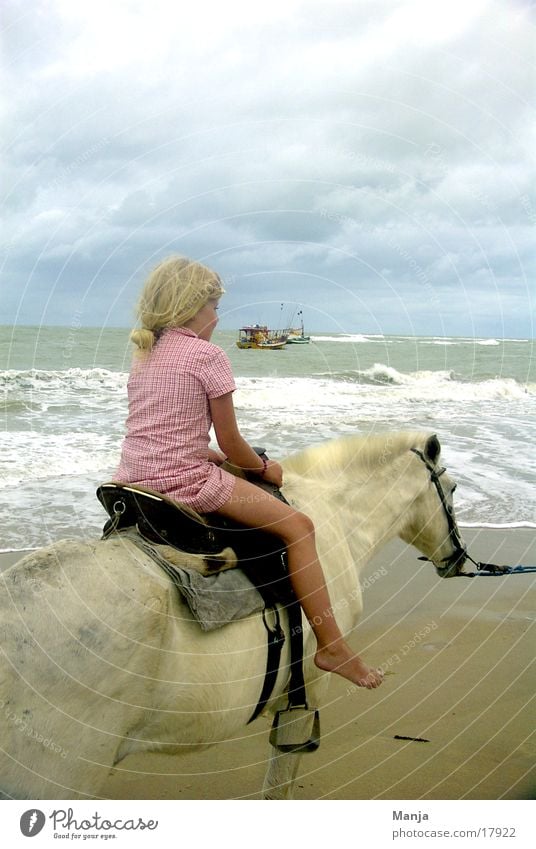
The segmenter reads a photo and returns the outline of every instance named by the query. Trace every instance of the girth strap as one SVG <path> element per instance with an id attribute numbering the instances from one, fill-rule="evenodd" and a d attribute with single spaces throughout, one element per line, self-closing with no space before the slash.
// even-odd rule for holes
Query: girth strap
<path id="1" fill-rule="evenodd" d="M 268 635 L 268 649 L 266 671 L 262 689 L 258 703 L 252 715 L 248 721 L 248 724 L 257 718 L 264 708 L 269 700 L 274 688 L 278 674 L 282 649 L 285 641 L 285 636 L 280 624 L 279 610 L 275 605 L 267 610 L 272 610 L 275 616 L 275 626 L 270 628 L 266 616 L 267 609 L 263 610 L 263 619 Z"/>
<path id="2" fill-rule="evenodd" d="M 303 673 L 303 637 L 302 618 L 301 607 L 297 600 L 292 604 L 287 607 L 290 633 L 290 652 L 291 658 L 290 675 L 290 679 L 288 691 L 288 699 L 289 707 L 307 707 L 306 691 Z"/>

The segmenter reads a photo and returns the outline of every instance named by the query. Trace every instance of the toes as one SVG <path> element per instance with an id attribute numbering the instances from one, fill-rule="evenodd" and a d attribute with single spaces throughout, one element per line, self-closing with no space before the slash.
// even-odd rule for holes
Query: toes
<path id="1" fill-rule="evenodd" d="M 379 669 L 372 670 L 365 678 L 360 680 L 360 686 L 363 686 L 369 689 L 378 687 L 382 684 L 384 679 L 384 675 L 383 670 Z"/>

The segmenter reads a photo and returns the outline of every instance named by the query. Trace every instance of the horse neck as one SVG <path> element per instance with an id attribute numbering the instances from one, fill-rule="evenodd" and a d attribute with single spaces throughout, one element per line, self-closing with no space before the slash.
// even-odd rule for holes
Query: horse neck
<path id="1" fill-rule="evenodd" d="M 315 501 L 322 500 L 326 509 L 342 524 L 341 531 L 345 536 L 356 564 L 363 565 L 378 548 L 401 533 L 410 520 L 411 510 L 419 485 L 409 468 L 413 459 L 408 448 L 415 443 L 415 434 L 389 434 L 382 438 L 347 438 L 303 452 L 290 467 L 301 479 L 301 484 Z"/>
<path id="2" fill-rule="evenodd" d="M 352 488 L 349 484 L 346 497 L 347 508 L 353 519 L 349 542 L 354 557 L 365 562 L 371 557 L 384 545 L 401 534 L 409 522 L 416 493 L 416 488 L 409 475 L 404 474 L 404 467 L 410 463 L 410 458 L 400 458 L 397 462 L 385 467 L 379 467 L 371 472 L 364 480 L 356 482 Z"/>

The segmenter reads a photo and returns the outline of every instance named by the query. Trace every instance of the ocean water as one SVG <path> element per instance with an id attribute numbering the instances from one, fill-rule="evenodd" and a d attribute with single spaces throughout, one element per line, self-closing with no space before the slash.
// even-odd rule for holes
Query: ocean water
<path id="1" fill-rule="evenodd" d="M 437 433 L 443 447 L 443 461 L 457 482 L 456 511 L 461 525 L 536 526 L 536 377 L 534 342 L 526 340 L 312 334 L 311 345 L 289 346 L 280 351 L 238 350 L 234 332 L 216 332 L 213 338 L 230 356 L 237 382 L 235 405 L 243 434 L 252 444 L 263 445 L 276 460 L 307 446 L 346 434 L 396 430 L 425 430 Z M 106 517 L 94 494 L 97 485 L 111 477 L 118 461 L 127 409 L 126 388 L 131 352 L 127 329 L 0 327 L 0 378 L 3 443 L 0 455 L 0 551 L 41 547 L 64 536 L 97 537 Z"/>

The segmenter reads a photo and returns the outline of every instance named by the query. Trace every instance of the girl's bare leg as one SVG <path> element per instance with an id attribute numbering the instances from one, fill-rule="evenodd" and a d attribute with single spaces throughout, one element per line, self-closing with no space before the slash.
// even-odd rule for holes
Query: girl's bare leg
<path id="1" fill-rule="evenodd" d="M 217 512 L 249 527 L 258 527 L 281 538 L 287 547 L 290 581 L 316 637 L 318 646 L 315 658 L 316 665 L 323 670 L 337 673 L 360 687 L 374 688 L 383 682 L 383 673 L 370 667 L 352 651 L 344 639 L 335 620 L 323 573 L 316 550 L 313 524 L 308 518 L 254 485 L 242 479 L 237 479 L 231 498 Z"/>

